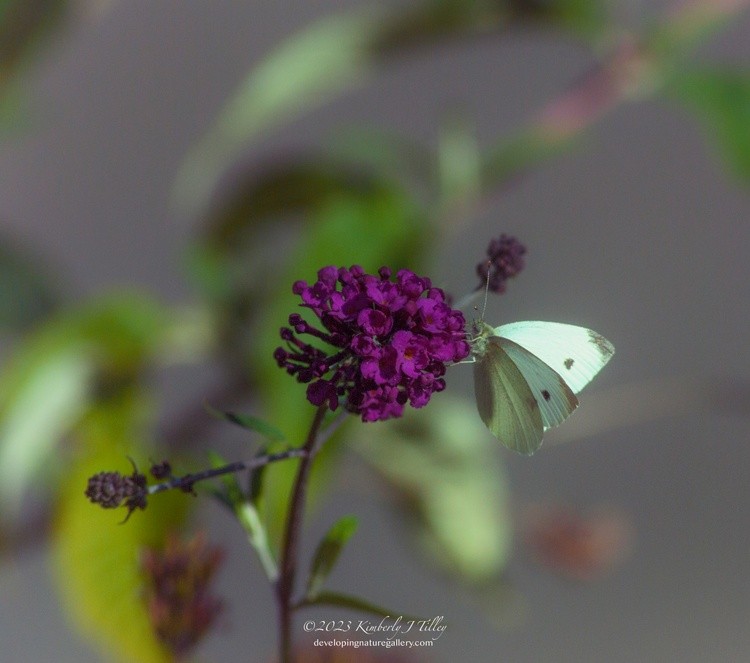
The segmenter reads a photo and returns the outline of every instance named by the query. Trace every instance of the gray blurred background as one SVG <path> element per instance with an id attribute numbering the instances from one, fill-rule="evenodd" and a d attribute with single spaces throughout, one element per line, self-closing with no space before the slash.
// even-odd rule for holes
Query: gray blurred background
<path id="1" fill-rule="evenodd" d="M 750 198 L 737 181 L 729 177 L 692 116 L 664 102 L 620 106 L 600 123 L 579 148 L 514 182 L 440 255 L 432 280 L 457 293 L 473 285 L 472 269 L 491 234 L 514 233 L 530 248 L 525 272 L 487 312 L 488 321 L 547 319 L 587 325 L 608 336 L 618 349 L 615 359 L 582 398 L 614 408 L 621 425 L 557 447 L 554 434 L 532 460 L 498 450 L 509 466 L 515 504 L 552 501 L 583 509 L 606 502 L 628 514 L 635 534 L 632 555 L 612 575 L 591 584 L 571 583 L 533 565 L 519 545 L 509 576 L 523 598 L 525 619 L 512 628 L 497 629 L 476 601 L 431 573 L 413 556 L 362 466 L 353 459 L 333 500 L 314 519 L 308 542 L 339 514 L 360 514 L 360 530 L 340 562 L 332 583 L 386 604 L 444 616 L 449 627 L 428 658 L 440 662 L 655 661 L 688 663 L 750 660 L 750 444 L 747 391 L 750 380 L 748 247 L 750 243 Z M 96 19 L 70 21 L 29 75 L 31 127 L 5 140 L 0 155 L 0 214 L 5 231 L 61 269 L 76 294 L 88 295 L 126 284 L 141 286 L 173 302 L 187 296 L 180 256 L 199 219 L 177 213 L 170 197 L 176 172 L 189 147 L 203 134 L 239 81 L 278 41 L 318 17 L 353 4 L 332 0 L 286 0 L 282 3 L 159 0 L 114 3 Z M 367 85 L 261 139 L 255 157 L 323 143 L 341 123 L 389 128 L 430 141 L 452 103 L 476 122 L 480 139 L 511 131 L 592 65 L 589 54 L 553 33 L 525 32 L 420 52 L 391 67 Z M 0 567 L 0 661 L 80 663 L 99 660 L 68 627 L 56 601 L 44 550 Z M 223 628 L 201 648 L 197 661 L 268 661 L 275 643 L 275 616 L 270 593 L 240 529 L 210 505 L 205 514 L 230 556 L 218 583 L 229 605 Z M 703 58 L 750 63 L 750 17 L 746 14 L 702 49 Z M 722 376 L 746 395 L 733 413 L 711 412 L 708 394 L 677 388 L 700 376 Z M 625 21 L 638 24 L 657 9 L 642 1 L 619 8 Z M 560 432 L 560 438 L 585 432 L 589 421 L 582 410 Z M 652 419 L 644 414 L 656 401 L 675 415 Z"/>

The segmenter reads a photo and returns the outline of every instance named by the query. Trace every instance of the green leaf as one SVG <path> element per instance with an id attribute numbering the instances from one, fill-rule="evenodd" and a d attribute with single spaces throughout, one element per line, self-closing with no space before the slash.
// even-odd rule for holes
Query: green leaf
<path id="1" fill-rule="evenodd" d="M 146 663 L 167 663 L 173 660 L 157 641 L 148 618 L 148 612 L 141 593 L 142 580 L 138 557 L 144 547 L 161 547 L 167 535 L 181 526 L 187 509 L 194 501 L 176 490 L 150 497 L 147 509 L 133 513 L 126 523 L 122 523 L 125 509 L 106 510 L 88 502 L 83 493 L 89 477 L 101 471 L 118 470 L 126 475 L 133 471 L 126 457 L 147 458 L 152 452 L 144 447 L 139 410 L 143 405 L 134 407 L 134 402 L 120 402 L 91 412 L 76 434 L 78 454 L 74 464 L 67 468 L 59 495 L 53 542 L 53 557 L 56 580 L 66 615 L 77 629 L 97 648 L 104 660 Z"/>
<path id="2" fill-rule="evenodd" d="M 12 519 L 18 514 L 26 491 L 36 479 L 40 470 L 54 454 L 54 448 L 63 436 L 84 412 L 89 394 L 89 383 L 94 371 L 93 357 L 86 347 L 72 345 L 35 359 L 33 366 L 28 366 L 25 378 L 10 392 L 0 388 L 3 395 L 0 411 L 0 519 Z"/>
<path id="3" fill-rule="evenodd" d="M 406 620 L 419 619 L 405 615 L 400 611 L 396 611 L 384 608 L 368 601 L 352 595 L 335 592 L 326 591 L 318 593 L 313 599 L 301 601 L 300 607 L 325 605 L 350 609 L 367 613 L 383 617 L 390 617 L 396 615 L 402 615 Z"/>
<path id="4" fill-rule="evenodd" d="M 750 69 L 691 69 L 675 73 L 666 91 L 693 109 L 703 121 L 712 136 L 717 142 L 725 160 L 734 173 L 744 179 L 750 179 Z"/>
<path id="5" fill-rule="evenodd" d="M 325 581 L 332 570 L 343 548 L 357 529 L 358 522 L 355 516 L 345 516 L 334 524 L 320 543 L 317 549 L 312 562 L 306 592 L 306 599 L 313 599 L 319 595 Z"/>
<path id="6" fill-rule="evenodd" d="M 188 156 L 177 178 L 175 196 L 179 205 L 191 209 L 203 203 L 223 170 L 245 144 L 273 126 L 326 101 L 361 82 L 390 56 L 402 54 L 412 48 L 438 44 L 452 38 L 469 37 L 505 29 L 512 23 L 529 23 L 554 26 L 584 34 L 598 33 L 602 26 L 599 4 L 591 0 L 560 0 L 556 2 L 499 2 L 495 0 L 433 0 L 415 8 L 409 7 L 389 12 L 368 10 L 325 18 L 286 40 L 252 71 L 224 109 L 213 127 Z"/>
<path id="7" fill-rule="evenodd" d="M 213 490 L 212 494 L 235 515 L 247 534 L 249 542 L 256 552 L 269 580 L 274 583 L 278 576 L 278 569 L 270 547 L 267 532 L 261 520 L 255 500 L 258 497 L 252 494 L 253 490 L 252 484 L 250 499 L 245 495 L 235 473 L 221 476 L 225 491 Z M 212 465 L 215 468 L 227 465 L 227 461 L 214 451 L 210 453 Z M 251 472 L 251 476 L 260 475 L 266 466 L 262 466 Z"/>
<path id="8" fill-rule="evenodd" d="M 368 62 L 368 52 L 373 35 L 377 33 L 380 21 L 370 12 L 342 16 L 333 16 L 317 23 L 284 43 L 255 69 L 251 73 L 221 114 L 215 126 L 190 154 L 178 177 L 176 195 L 178 202 L 191 207 L 204 200 L 227 162 L 237 154 L 237 148 L 268 126 L 290 118 L 304 108 L 318 104 L 327 97 L 352 85 L 361 74 Z"/>
<path id="9" fill-rule="evenodd" d="M 243 415 L 219 410 L 206 403 L 204 405 L 207 411 L 217 418 L 227 421 L 244 429 L 259 433 L 265 437 L 272 441 L 283 441 L 286 439 L 283 433 L 279 429 L 267 422 L 257 417 L 250 415 Z"/>
<path id="10" fill-rule="evenodd" d="M 16 345 L 14 352 L 0 374 L 0 516 L 9 517 L 16 515 L 23 495 L 32 488 L 49 485 L 49 476 L 61 474 L 55 448 L 76 422 L 90 407 L 95 396 L 93 383 L 106 395 L 138 378 L 145 361 L 161 348 L 165 327 L 163 309 L 147 298 L 135 296 L 120 296 L 94 301 L 79 309 L 66 311 L 50 319 Z"/>
<path id="11" fill-rule="evenodd" d="M 434 564 L 466 582 L 477 586 L 485 584 L 503 572 L 511 554 L 512 530 L 507 481 L 489 436 L 482 426 L 473 406 L 440 394 L 423 410 L 411 410 L 400 420 L 378 424 L 377 440 L 372 437 L 371 426 L 361 426 L 355 439 L 357 449 L 402 497 L 403 514 L 408 520 L 412 532 Z"/>

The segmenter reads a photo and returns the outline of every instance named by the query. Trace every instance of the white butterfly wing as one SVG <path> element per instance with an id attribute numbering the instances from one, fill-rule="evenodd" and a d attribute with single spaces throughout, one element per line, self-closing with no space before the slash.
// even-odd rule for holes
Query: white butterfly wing
<path id="1" fill-rule="evenodd" d="M 561 323 L 534 321 L 526 321 L 503 325 L 493 330 L 494 335 L 510 340 L 525 349 L 546 364 L 563 378 L 574 394 L 579 393 L 607 363 L 614 353 L 614 346 L 601 335 L 589 329 Z"/>
<path id="2" fill-rule="evenodd" d="M 560 424 L 571 415 L 578 405 L 578 400 L 566 381 L 554 370 L 539 358 L 524 348 L 509 339 L 496 337 L 497 341 L 519 370 L 538 405 L 541 414 L 544 431 Z"/>
<path id="3" fill-rule="evenodd" d="M 487 339 L 486 349 L 474 364 L 474 378 L 477 407 L 482 420 L 495 437 L 508 448 L 523 454 L 530 455 L 541 445 L 544 428 L 543 418 L 539 406 L 523 374 L 502 346 L 497 337 Z"/>

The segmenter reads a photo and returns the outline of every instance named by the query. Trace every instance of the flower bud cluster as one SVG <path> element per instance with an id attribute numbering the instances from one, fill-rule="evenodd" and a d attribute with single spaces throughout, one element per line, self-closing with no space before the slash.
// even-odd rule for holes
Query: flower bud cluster
<path id="1" fill-rule="evenodd" d="M 524 257 L 527 248 L 514 237 L 502 233 L 500 236 L 491 240 L 487 250 L 488 259 L 477 264 L 477 274 L 480 278 L 480 282 L 476 289 L 484 288 L 487 283 L 489 291 L 498 294 L 504 293 L 506 289 L 506 281 L 515 276 L 525 267 Z"/>

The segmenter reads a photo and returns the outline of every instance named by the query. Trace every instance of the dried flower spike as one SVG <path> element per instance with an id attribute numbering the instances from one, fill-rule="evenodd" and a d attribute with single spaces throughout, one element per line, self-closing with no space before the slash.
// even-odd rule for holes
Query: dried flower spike
<path id="1" fill-rule="evenodd" d="M 318 271 L 318 279 L 312 286 L 301 280 L 294 284 L 293 291 L 302 298 L 302 304 L 316 315 L 324 329 L 315 328 L 296 313 L 289 316 L 289 328 L 282 328 L 281 337 L 286 343 L 286 348 L 278 347 L 274 354 L 278 364 L 303 383 L 308 383 L 307 399 L 316 406 L 325 404 L 335 411 L 342 400 L 346 409 L 361 416 L 363 421 L 383 420 L 401 416 L 406 402 L 416 408 L 426 406 L 432 394 L 445 388 L 444 375 L 447 363 L 457 362 L 467 357 L 470 351 L 463 314 L 449 306 L 441 289 L 433 288 L 428 278 L 420 277 L 408 270 L 399 271 L 393 283 L 390 269 L 381 267 L 378 276 L 366 274 L 358 265 L 349 269 L 330 266 Z M 328 350 L 320 349 L 300 339 L 304 333 L 328 345 Z"/>
<path id="2" fill-rule="evenodd" d="M 152 626 L 159 640 L 177 657 L 183 657 L 197 645 L 215 623 L 223 608 L 222 602 L 210 593 L 210 584 L 224 557 L 222 549 L 208 545 L 202 535 L 198 535 L 185 544 L 173 536 L 168 539 L 163 550 L 147 549 L 142 553 L 141 566 L 145 579 L 145 597 Z"/>
<path id="3" fill-rule="evenodd" d="M 85 494 L 91 502 L 99 505 L 104 508 L 116 508 L 124 504 L 128 509 L 128 517 L 136 508 L 145 509 L 147 505 L 147 498 L 148 492 L 146 476 L 138 472 L 136 466 L 130 476 L 123 475 L 118 472 L 101 472 L 89 478 Z"/>
<path id="4" fill-rule="evenodd" d="M 507 279 L 517 275 L 524 267 L 524 256 L 526 252 L 525 246 L 512 236 L 502 234 L 497 238 L 491 240 L 487 250 L 488 259 L 479 263 L 476 267 L 480 282 L 476 290 L 483 289 L 487 283 L 489 291 L 499 294 L 505 292 Z"/>

